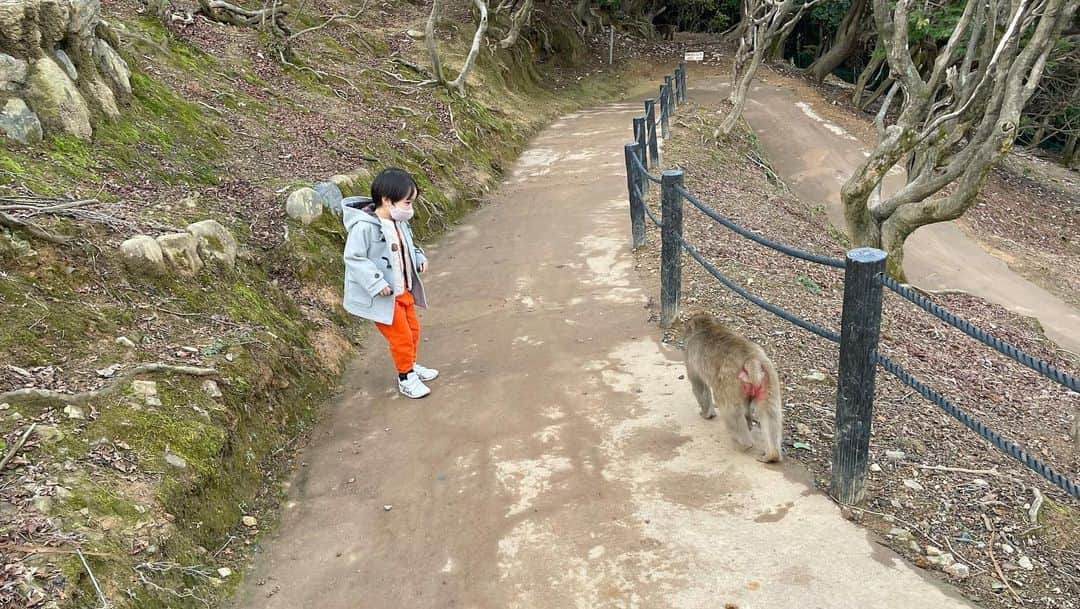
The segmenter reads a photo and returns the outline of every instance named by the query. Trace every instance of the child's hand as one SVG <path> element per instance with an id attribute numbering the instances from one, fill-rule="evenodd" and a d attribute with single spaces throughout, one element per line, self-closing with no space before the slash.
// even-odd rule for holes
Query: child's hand
<path id="1" fill-rule="evenodd" d="M 418 270 L 421 274 L 422 273 L 426 272 L 427 268 L 427 262 L 425 261 L 426 262 L 421 262 L 418 266 Z"/>
<path id="2" fill-rule="evenodd" d="M 388 287 L 386 287 L 380 291 L 378 295 L 381 296 L 388 296 L 392 294 L 392 288 Z"/>

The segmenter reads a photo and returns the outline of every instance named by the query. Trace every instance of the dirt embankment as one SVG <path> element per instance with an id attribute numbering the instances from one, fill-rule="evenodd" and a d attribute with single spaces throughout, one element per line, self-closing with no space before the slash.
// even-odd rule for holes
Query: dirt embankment
<path id="1" fill-rule="evenodd" d="M 342 227 L 331 212 L 306 227 L 285 219 L 284 198 L 293 187 L 351 173 L 353 192 L 364 193 L 372 172 L 393 164 L 417 174 L 424 191 L 416 229 L 424 239 L 445 229 L 470 208 L 537 128 L 558 111 L 620 92 L 649 63 L 651 51 L 619 38 L 614 68 L 606 65 L 606 41 L 581 41 L 569 23 L 542 23 L 549 53 L 538 43 L 481 54 L 466 98 L 402 81 L 423 80 L 423 46 L 404 33 L 423 24 L 427 8 L 404 3 L 373 4 L 356 19 L 338 19 L 295 40 L 295 68 L 279 62 L 258 31 L 196 20 L 167 30 L 132 0 L 106 0 L 103 8 L 132 72 L 133 98 L 120 119 L 99 127 L 92 142 L 52 136 L 41 147 L 0 146 L 0 197 L 42 204 L 42 197 L 96 200 L 93 217 L 34 216 L 31 220 L 55 234 L 77 238 L 60 247 L 21 230 L 0 229 L 0 394 L 30 388 L 69 394 L 115 387 L 116 391 L 71 404 L 62 396 L 0 399 L 0 454 L 11 452 L 0 491 L 0 607 L 85 606 L 101 603 L 91 573 L 111 607 L 203 607 L 233 590 L 248 552 L 273 520 L 290 454 L 318 416 L 319 403 L 334 391 L 344 363 L 363 342 L 363 330 L 340 308 Z M 120 262 L 118 243 L 135 234 L 162 235 L 207 218 L 217 220 L 240 241 L 236 266 L 154 277 L 128 271 Z M 325 1 L 294 12 L 296 30 L 321 25 L 331 14 L 355 12 L 355 7 Z M 472 32 L 441 26 L 439 38 L 448 67 L 459 65 Z M 166 364 L 172 372 L 123 376 L 145 362 Z M 445 23 L 472 23 L 465 7 L 448 11 Z"/>

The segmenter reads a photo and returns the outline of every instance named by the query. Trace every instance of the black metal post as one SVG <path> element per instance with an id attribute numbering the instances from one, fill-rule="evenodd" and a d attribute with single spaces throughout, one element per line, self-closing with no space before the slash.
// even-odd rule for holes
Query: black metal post
<path id="1" fill-rule="evenodd" d="M 660 113 L 661 123 L 662 137 L 665 141 L 670 138 L 670 126 L 669 122 L 670 108 L 670 102 L 668 92 L 668 86 L 666 83 L 660 86 L 659 97 L 661 109 Z"/>
<path id="2" fill-rule="evenodd" d="M 656 129 L 655 100 L 650 99 L 645 101 L 645 116 L 647 133 L 648 149 L 650 161 L 649 167 L 656 166 L 659 162 L 659 153 Z"/>
<path id="3" fill-rule="evenodd" d="M 633 157 L 639 154 L 637 142 L 624 145 L 624 152 L 627 176 L 627 183 L 633 247 L 636 248 L 645 245 L 646 236 L 644 203 L 641 177 L 639 176 Z"/>
<path id="4" fill-rule="evenodd" d="M 682 197 L 676 190 L 677 186 L 683 186 L 683 170 L 664 170 L 661 176 L 661 208 L 662 216 L 661 239 L 661 327 L 670 328 L 678 316 L 681 279 L 682 246 L 678 239 L 682 234 Z"/>
<path id="5" fill-rule="evenodd" d="M 831 483 L 830 494 L 842 504 L 856 504 L 863 498 L 871 431 L 876 365 L 876 355 L 881 315 L 882 287 L 879 276 L 885 270 L 886 252 L 872 248 L 858 248 L 848 251 L 846 258 L 839 366 Z"/>
<path id="6" fill-rule="evenodd" d="M 676 106 L 675 97 L 673 94 L 673 77 L 670 75 L 665 75 L 665 81 L 667 96 L 667 103 L 669 110 L 669 116 L 673 114 Z"/>

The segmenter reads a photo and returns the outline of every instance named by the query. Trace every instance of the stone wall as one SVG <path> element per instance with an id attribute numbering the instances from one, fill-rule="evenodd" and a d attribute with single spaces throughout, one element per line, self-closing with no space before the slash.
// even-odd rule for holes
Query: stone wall
<path id="1" fill-rule="evenodd" d="M 123 104 L 131 95 L 130 72 L 127 63 L 115 50 L 117 36 L 100 17 L 100 0 L 0 0 L 0 134 L 24 144 L 40 143 L 44 134 L 67 134 L 90 140 L 96 122 L 117 117 Z"/>

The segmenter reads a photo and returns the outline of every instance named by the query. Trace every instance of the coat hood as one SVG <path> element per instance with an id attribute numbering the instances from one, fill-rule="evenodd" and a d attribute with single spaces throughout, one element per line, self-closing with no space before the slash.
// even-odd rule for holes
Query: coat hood
<path id="1" fill-rule="evenodd" d="M 365 196 L 353 196 L 342 199 L 343 222 L 346 229 L 351 230 L 358 222 L 367 222 L 381 227 L 380 219 L 374 214 L 374 204 L 372 198 Z"/>

